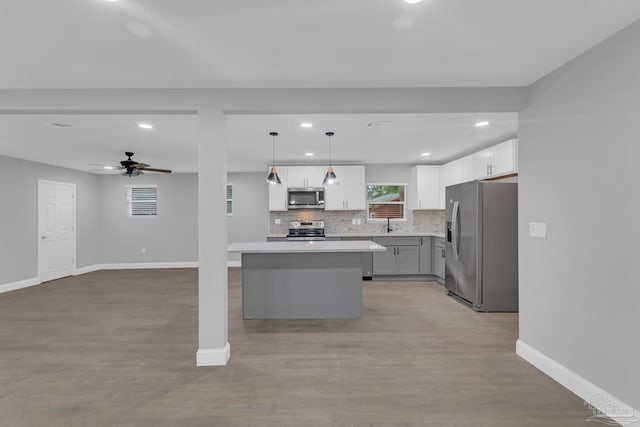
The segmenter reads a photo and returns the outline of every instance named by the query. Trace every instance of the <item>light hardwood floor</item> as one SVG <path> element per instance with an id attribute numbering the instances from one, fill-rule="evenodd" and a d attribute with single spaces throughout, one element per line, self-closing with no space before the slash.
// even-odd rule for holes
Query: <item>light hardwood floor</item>
<path id="1" fill-rule="evenodd" d="M 591 414 L 580 399 L 515 355 L 517 314 L 476 314 L 445 295 L 440 284 L 412 282 L 364 282 L 364 314 L 361 319 L 338 321 L 242 321 L 240 271 L 229 269 L 229 323 L 232 360 L 224 367 L 197 368 L 194 361 L 197 348 L 197 270 L 158 270 L 102 271 L 55 281 L 36 287 L 0 294 L 0 427 L 67 426 L 498 426 L 594 426 L 584 420 Z"/>

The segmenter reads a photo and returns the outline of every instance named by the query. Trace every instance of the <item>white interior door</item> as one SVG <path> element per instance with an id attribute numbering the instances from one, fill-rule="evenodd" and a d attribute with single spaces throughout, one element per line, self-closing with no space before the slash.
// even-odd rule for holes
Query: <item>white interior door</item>
<path id="1" fill-rule="evenodd" d="M 75 269 L 75 249 L 76 245 L 75 232 L 75 184 L 62 183 L 38 180 L 38 278 L 43 282 L 52 280 L 72 275 Z"/>

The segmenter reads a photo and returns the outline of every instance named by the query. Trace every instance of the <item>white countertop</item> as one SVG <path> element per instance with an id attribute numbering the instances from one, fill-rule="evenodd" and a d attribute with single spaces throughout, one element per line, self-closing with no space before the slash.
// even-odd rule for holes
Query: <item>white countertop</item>
<path id="1" fill-rule="evenodd" d="M 379 252 L 386 251 L 385 247 L 371 241 L 312 241 L 308 242 L 302 241 L 287 241 L 285 242 L 242 242 L 229 244 L 227 248 L 228 252 L 253 253 L 312 253 L 331 252 L 335 253 L 350 252 Z"/>
<path id="2" fill-rule="evenodd" d="M 442 233 L 428 232 L 423 233 L 417 232 L 395 232 L 387 233 L 377 232 L 375 233 L 327 233 L 325 237 L 361 237 L 365 238 L 366 237 L 433 237 L 444 238 L 446 234 Z M 286 237 L 286 234 L 268 234 L 267 237 L 273 237 L 277 238 Z"/>

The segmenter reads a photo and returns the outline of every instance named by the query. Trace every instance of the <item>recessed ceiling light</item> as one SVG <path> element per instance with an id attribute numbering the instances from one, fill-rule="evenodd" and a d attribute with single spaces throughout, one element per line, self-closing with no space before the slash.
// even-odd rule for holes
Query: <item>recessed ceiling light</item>
<path id="1" fill-rule="evenodd" d="M 145 123 L 139 123 L 138 126 L 139 128 L 146 129 L 153 129 L 153 125 Z"/>
<path id="2" fill-rule="evenodd" d="M 103 168 L 106 170 L 112 170 L 115 168 L 111 166 L 104 166 Z"/>
<path id="3" fill-rule="evenodd" d="M 428 152 L 423 152 L 425 153 L 421 153 L 421 156 L 429 156 L 432 154 Z"/>
<path id="4" fill-rule="evenodd" d="M 404 0 L 405 3 L 410 4 L 415 4 L 420 2 L 423 0 Z"/>
<path id="5" fill-rule="evenodd" d="M 305 154 L 304 152 L 305 156 L 309 157 L 314 156 L 314 153 L 312 152 L 305 152 Z"/>
<path id="6" fill-rule="evenodd" d="M 314 125 L 311 123 L 310 123 L 304 122 L 306 123 L 301 123 L 300 126 L 304 128 L 310 128 Z"/>
<path id="7" fill-rule="evenodd" d="M 475 123 L 475 127 L 484 127 L 489 125 L 489 121 L 482 121 Z"/>
<path id="8" fill-rule="evenodd" d="M 120 0 L 106 0 L 104 1 L 111 2 L 116 2 Z"/>

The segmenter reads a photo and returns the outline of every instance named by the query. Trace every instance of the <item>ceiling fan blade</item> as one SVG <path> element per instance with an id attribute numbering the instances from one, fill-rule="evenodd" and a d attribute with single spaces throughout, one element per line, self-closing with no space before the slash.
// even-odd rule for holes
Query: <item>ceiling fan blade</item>
<path id="1" fill-rule="evenodd" d="M 136 163 L 129 166 L 131 167 L 141 169 L 143 169 L 149 167 L 150 165 L 143 163 Z"/>
<path id="2" fill-rule="evenodd" d="M 124 169 L 123 167 L 118 165 L 119 166 L 104 164 L 87 164 L 90 166 L 98 166 L 102 168 L 104 170 L 120 170 Z"/>
<path id="3" fill-rule="evenodd" d="M 164 169 L 152 168 L 144 167 L 146 168 L 142 168 L 142 170 L 147 171 L 157 172 L 168 173 L 172 173 L 172 171 L 168 169 Z"/>

